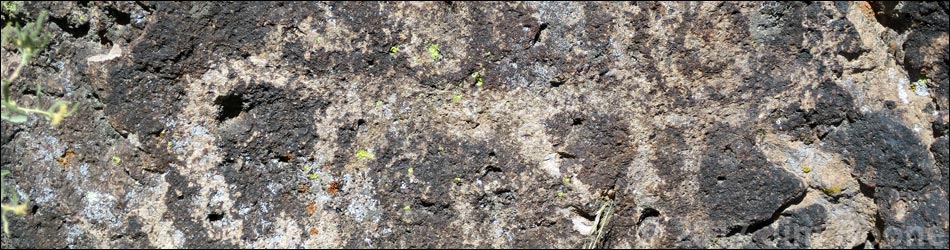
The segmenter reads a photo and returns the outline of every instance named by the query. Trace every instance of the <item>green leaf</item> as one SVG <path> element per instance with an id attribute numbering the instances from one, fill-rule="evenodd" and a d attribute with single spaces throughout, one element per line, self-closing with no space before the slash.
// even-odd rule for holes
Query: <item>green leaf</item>
<path id="1" fill-rule="evenodd" d="M 2 177 L 7 175 L 11 172 L 8 170 L 0 170 L 0 177 Z"/>

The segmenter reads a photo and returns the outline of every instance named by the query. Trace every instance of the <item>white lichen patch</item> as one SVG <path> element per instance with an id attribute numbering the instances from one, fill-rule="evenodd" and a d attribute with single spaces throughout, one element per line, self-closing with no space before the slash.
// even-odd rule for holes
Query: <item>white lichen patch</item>
<path id="1" fill-rule="evenodd" d="M 897 89 L 898 95 L 900 99 L 904 104 L 908 104 L 909 103 L 907 91 L 906 93 L 907 84 L 906 86 L 907 80 L 903 78 L 900 79 L 898 79 L 897 84 Z"/>
<path id="2" fill-rule="evenodd" d="M 911 87 L 914 91 L 915 94 L 919 96 L 930 96 L 927 85 L 928 81 L 928 80 L 921 79 L 912 83 L 912 87 Z"/>
<path id="3" fill-rule="evenodd" d="M 294 248 L 299 248 L 302 241 L 301 237 L 304 233 L 303 229 L 298 224 L 295 218 L 282 213 L 281 213 L 273 223 L 274 230 L 269 234 L 254 242 L 250 242 L 249 246 L 253 248 L 283 249 Z"/>
<path id="4" fill-rule="evenodd" d="M 583 235 L 590 235 L 594 232 L 594 227 L 593 222 L 579 215 L 576 215 L 571 218 L 572 224 L 572 229 Z"/>
<path id="5" fill-rule="evenodd" d="M 116 198 L 109 194 L 92 191 L 88 191 L 85 195 L 83 199 L 86 207 L 82 211 L 82 215 L 90 222 L 97 224 L 105 224 L 111 227 L 115 227 L 119 225 L 119 219 L 112 211 L 116 206 Z"/>
<path id="6" fill-rule="evenodd" d="M 376 223 L 379 223 L 381 217 L 378 205 L 378 200 L 373 199 L 374 189 L 370 182 L 361 182 L 357 183 L 350 181 L 354 185 L 360 185 L 355 188 L 350 188 L 348 198 L 351 202 L 347 205 L 346 214 L 353 220 L 361 223 L 365 221 Z"/>
<path id="7" fill-rule="evenodd" d="M 117 201 L 116 197 L 110 194 L 96 191 L 88 191 L 84 193 L 82 198 L 84 206 L 81 211 L 77 211 L 79 216 L 70 218 L 70 220 L 77 223 L 70 226 L 67 235 L 67 241 L 72 242 L 81 238 L 91 239 L 92 244 L 96 247 L 104 248 L 108 247 L 109 240 L 112 235 L 114 230 L 118 228 L 125 219 L 114 213 Z"/>

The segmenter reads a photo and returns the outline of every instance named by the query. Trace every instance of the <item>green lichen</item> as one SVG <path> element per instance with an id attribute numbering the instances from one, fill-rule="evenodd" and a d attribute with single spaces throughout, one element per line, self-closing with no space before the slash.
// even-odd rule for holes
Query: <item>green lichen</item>
<path id="1" fill-rule="evenodd" d="M 308 177 L 310 178 L 308 179 L 315 180 L 319 178 L 319 177 L 317 173 L 311 173 Z"/>
<path id="2" fill-rule="evenodd" d="M 437 60 L 441 58 L 440 49 L 440 45 L 438 44 L 431 44 L 428 48 L 430 55 L 433 60 Z"/>
<path id="3" fill-rule="evenodd" d="M 812 170 L 811 166 L 807 165 L 803 165 L 805 166 L 802 166 L 802 172 L 806 173 L 810 173 Z"/>
<path id="4" fill-rule="evenodd" d="M 462 179 L 460 177 L 456 177 L 452 180 L 456 183 L 461 183 Z"/>
<path id="5" fill-rule="evenodd" d="M 121 158 L 117 156 L 113 156 L 112 158 L 112 162 L 117 165 L 121 163 Z"/>
<path id="6" fill-rule="evenodd" d="M 375 155 L 365 150 L 360 150 L 356 152 L 356 157 L 361 160 L 364 159 L 374 159 L 375 157 Z"/>
<path id="7" fill-rule="evenodd" d="M 834 184 L 836 185 L 831 185 L 830 187 L 826 187 L 822 188 L 822 190 L 826 195 L 833 196 L 840 194 L 842 190 L 842 188 L 840 185 Z"/>
<path id="8" fill-rule="evenodd" d="M 470 76 L 476 80 L 475 86 L 482 86 L 484 83 L 483 78 L 480 72 L 481 71 L 477 71 L 473 73 Z"/>
<path id="9" fill-rule="evenodd" d="M 453 103 L 457 103 L 461 101 L 463 95 L 461 94 L 463 93 L 456 93 L 452 99 L 451 102 Z"/>
<path id="10" fill-rule="evenodd" d="M 398 46 L 392 46 L 389 50 L 389 51 L 392 55 L 396 55 L 398 54 L 399 50 Z"/>
<path id="11" fill-rule="evenodd" d="M 437 149 L 439 152 L 443 152 L 445 149 L 444 147 L 440 145 L 440 147 L 439 145 Z"/>
<path id="12" fill-rule="evenodd" d="M 409 167 L 407 171 L 407 172 L 409 175 L 413 175 L 414 171 L 415 170 L 411 167 Z"/>
<path id="13" fill-rule="evenodd" d="M 81 24 L 83 24 L 87 22 L 88 20 L 88 18 L 86 14 L 84 13 L 80 13 L 78 17 L 80 25 Z"/>
<path id="14" fill-rule="evenodd" d="M 566 196 L 565 195 L 563 192 L 558 192 L 557 195 L 558 198 L 562 198 Z"/>

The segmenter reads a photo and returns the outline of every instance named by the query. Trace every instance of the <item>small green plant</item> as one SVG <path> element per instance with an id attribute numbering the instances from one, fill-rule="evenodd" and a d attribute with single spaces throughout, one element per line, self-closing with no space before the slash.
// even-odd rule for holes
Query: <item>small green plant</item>
<path id="1" fill-rule="evenodd" d="M 317 173 L 312 173 L 309 175 L 309 179 L 314 180 L 318 179 L 319 177 Z"/>
<path id="2" fill-rule="evenodd" d="M 433 60 L 437 60 L 441 58 L 440 49 L 440 45 L 438 44 L 431 44 L 428 48 L 428 52 L 429 52 L 431 57 Z"/>
<path id="3" fill-rule="evenodd" d="M 406 205 L 403 209 L 406 211 L 410 211 L 411 210 L 411 206 L 410 205 Z"/>
<path id="4" fill-rule="evenodd" d="M 476 80 L 475 86 L 482 86 L 484 83 L 483 78 L 479 70 L 475 72 L 470 76 Z"/>
<path id="5" fill-rule="evenodd" d="M 456 103 L 460 102 L 463 96 L 462 93 L 456 93 L 453 97 L 451 101 L 451 103 Z"/>
<path id="6" fill-rule="evenodd" d="M 10 40 L 20 52 L 20 60 L 12 74 L 0 81 L 0 115 L 3 120 L 15 123 L 22 123 L 27 121 L 30 114 L 38 114 L 47 118 L 52 126 L 57 126 L 66 117 L 74 113 L 78 107 L 78 104 L 70 107 L 69 102 L 61 100 L 57 100 L 47 109 L 39 109 L 28 107 L 22 107 L 18 105 L 11 95 L 10 88 L 14 82 L 18 79 L 22 70 L 31 60 L 45 48 L 49 41 L 50 35 L 42 31 L 47 14 L 43 11 L 35 22 L 28 23 L 24 27 L 12 26 L 8 25 L 2 29 L 2 44 L 6 44 Z M 37 85 L 37 95 L 43 94 L 38 84 Z"/>
<path id="7" fill-rule="evenodd" d="M 21 199 L 17 193 L 7 193 L 8 188 L 3 180 L 11 172 L 7 170 L 0 170 L 0 200 L 8 200 L 10 203 L 3 203 L 0 207 L 2 207 L 2 212 L 0 212 L 0 217 L 2 220 L 3 230 L 5 234 L 9 234 L 9 227 L 6 215 L 8 212 L 12 212 L 16 215 L 25 215 L 28 207 L 28 197 L 24 197 Z"/>
<path id="8" fill-rule="evenodd" d="M 36 108 L 19 106 L 11 95 L 11 86 L 19 77 L 22 71 L 34 57 L 43 51 L 49 42 L 50 35 L 42 30 L 47 15 L 45 11 L 40 13 L 36 21 L 28 23 L 23 27 L 7 25 L 0 32 L 0 46 L 6 45 L 9 40 L 20 53 L 20 59 L 13 72 L 9 75 L 3 75 L 0 81 L 0 120 L 16 123 L 22 123 L 28 121 L 30 114 L 38 114 L 47 118 L 52 126 L 56 126 L 61 123 L 64 118 L 74 113 L 79 105 L 70 106 L 68 102 L 59 99 L 45 110 Z M 6 216 L 7 212 L 11 212 L 15 215 L 25 215 L 28 205 L 28 197 L 21 197 L 14 192 L 8 193 L 8 189 L 3 179 L 10 174 L 10 170 L 0 170 L 0 202 L 5 200 L 9 202 L 0 204 L 3 229 L 5 234 L 9 234 L 9 226 Z M 19 2 L 8 2 L 4 1 L 2 8 L 9 13 L 15 12 L 23 3 Z M 35 92 L 41 97 L 43 92 L 38 84 Z"/>
<path id="9" fill-rule="evenodd" d="M 374 159 L 375 157 L 375 155 L 365 150 L 359 150 L 358 152 L 357 150 L 356 157 L 359 159 Z"/>
<path id="10" fill-rule="evenodd" d="M 21 6 L 22 8 L 23 1 L 3 1 L 2 4 L 3 11 L 7 13 L 7 15 L 13 15 Z"/>

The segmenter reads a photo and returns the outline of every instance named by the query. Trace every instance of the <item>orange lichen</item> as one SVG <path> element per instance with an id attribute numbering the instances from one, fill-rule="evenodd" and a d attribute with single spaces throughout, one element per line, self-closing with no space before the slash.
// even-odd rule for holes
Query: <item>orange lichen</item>
<path id="1" fill-rule="evenodd" d="M 855 2 L 855 7 L 859 10 L 868 18 L 872 18 L 874 17 L 874 13 L 873 9 L 868 2 Z"/>
<path id="2" fill-rule="evenodd" d="M 309 191 L 310 186 L 307 184 L 300 184 L 299 188 L 299 192 L 301 193 L 305 193 L 305 192 Z"/>
<path id="3" fill-rule="evenodd" d="M 312 228 L 309 230 L 309 234 L 313 236 L 317 235 L 319 232 L 316 228 Z"/>
<path id="4" fill-rule="evenodd" d="M 316 213 L 316 204 L 313 202 L 309 202 L 306 208 L 306 210 L 307 214 L 312 215 Z"/>
<path id="5" fill-rule="evenodd" d="M 279 159 L 282 161 L 286 162 L 291 160 L 295 157 L 294 154 L 290 153 L 285 153 L 287 154 L 283 154 L 279 155 Z"/>
<path id="6" fill-rule="evenodd" d="M 336 195 L 338 193 L 341 186 L 341 184 L 340 183 L 336 181 L 332 181 L 327 189 L 327 192 L 332 195 Z"/>
<path id="7" fill-rule="evenodd" d="M 69 149 L 67 149 L 63 155 L 57 159 L 57 161 L 66 167 L 68 167 L 71 161 L 71 158 L 75 156 L 75 152 L 73 150 Z"/>

